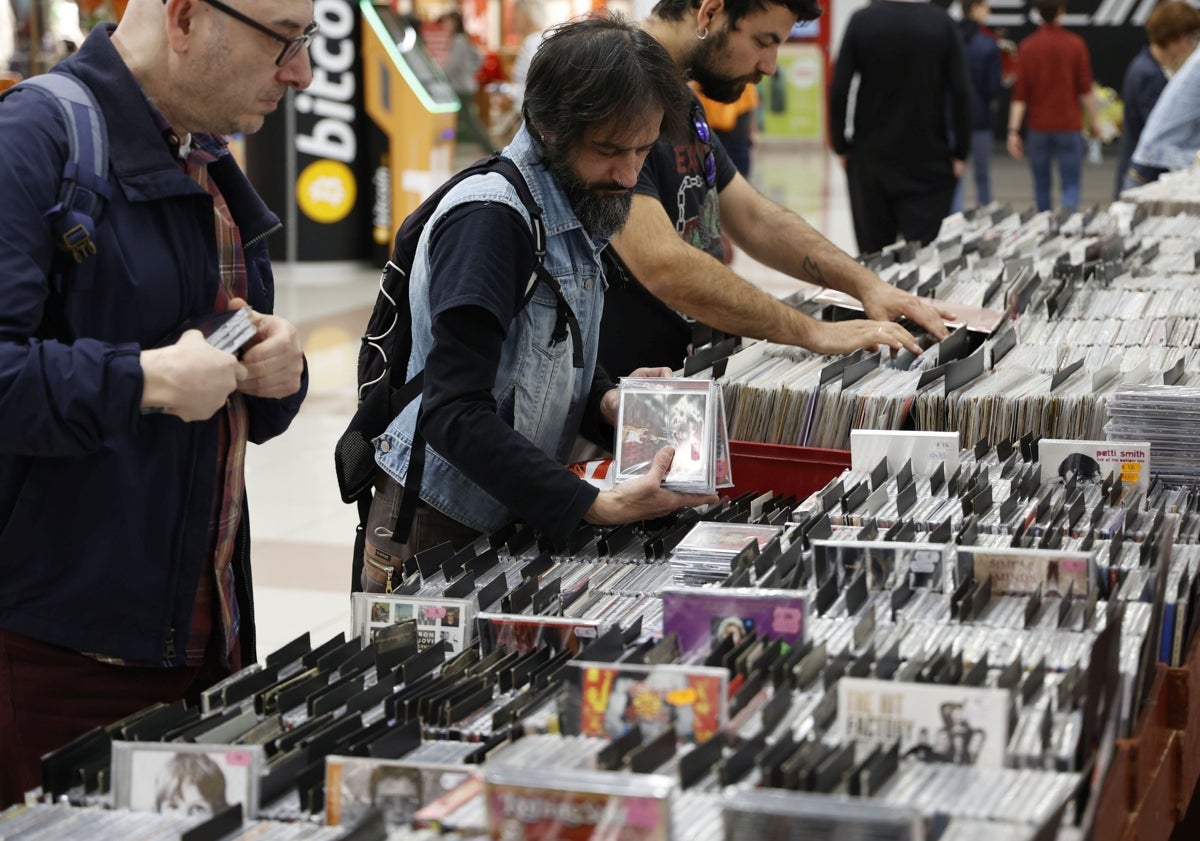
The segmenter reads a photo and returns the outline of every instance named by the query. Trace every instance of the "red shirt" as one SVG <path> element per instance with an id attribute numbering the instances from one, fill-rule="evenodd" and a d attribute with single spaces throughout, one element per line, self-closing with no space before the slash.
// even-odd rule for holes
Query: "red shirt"
<path id="1" fill-rule="evenodd" d="M 1026 128 L 1033 131 L 1050 132 L 1081 131 L 1083 126 L 1080 97 L 1093 89 L 1093 78 L 1089 54 L 1083 38 L 1055 24 L 1045 24 L 1021 42 L 1018 51 L 1018 71 L 1011 101 L 1026 103 Z"/>

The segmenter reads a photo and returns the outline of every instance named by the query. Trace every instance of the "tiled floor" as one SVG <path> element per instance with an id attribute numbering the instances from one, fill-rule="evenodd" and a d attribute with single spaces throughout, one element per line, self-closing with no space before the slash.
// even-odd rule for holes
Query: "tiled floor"
<path id="1" fill-rule="evenodd" d="M 251 447 L 246 464 L 251 503 L 260 657 L 307 630 L 317 644 L 341 631 L 349 632 L 351 547 L 357 518 L 354 508 L 340 502 L 333 470 L 333 447 L 354 407 L 354 372 L 358 341 L 375 295 L 379 267 L 362 264 L 277 265 L 277 312 L 300 326 L 310 369 L 310 394 L 289 432 L 264 446 Z M 752 181 L 769 197 L 798 212 L 844 250 L 856 252 L 843 174 L 835 161 L 819 146 L 765 145 L 756 154 Z M 992 160 L 995 198 L 1022 207 L 1031 203 L 1032 188 L 1026 166 L 1001 153 Z M 738 254 L 733 268 L 776 294 L 788 294 L 796 288 L 792 281 Z M 1085 166 L 1084 204 L 1109 202 L 1114 163 Z M 967 204 L 973 203 L 973 187 L 967 186 Z"/>

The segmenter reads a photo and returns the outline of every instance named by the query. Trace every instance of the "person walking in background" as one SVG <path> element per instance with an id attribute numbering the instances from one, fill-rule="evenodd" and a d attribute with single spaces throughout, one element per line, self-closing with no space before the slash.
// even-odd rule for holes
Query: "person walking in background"
<path id="1" fill-rule="evenodd" d="M 697 95 L 704 109 L 709 125 L 721 141 L 739 173 L 745 178 L 750 179 L 751 155 L 757 134 L 758 111 L 760 102 L 757 84 L 747 84 L 739 98 L 732 103 L 722 103 L 705 96 L 702 90 L 697 90 Z"/>
<path id="2" fill-rule="evenodd" d="M 1148 181 L 1156 180 L 1163 172 L 1186 168 L 1196 162 L 1200 146 L 1200 50 L 1194 50 L 1177 73 L 1172 76 L 1151 112 L 1133 155 L 1131 169 L 1141 179 Z"/>
<path id="3" fill-rule="evenodd" d="M 972 93 L 972 119 L 970 153 L 977 205 L 984 206 L 992 201 L 990 164 L 993 142 L 993 105 L 1003 88 L 1001 70 L 1002 62 L 1000 48 L 996 39 L 983 27 L 990 11 L 987 0 L 962 0 L 963 19 L 960 24 Z M 959 179 L 952 210 L 962 211 L 965 179 Z"/>
<path id="4" fill-rule="evenodd" d="M 513 21 L 514 29 L 522 38 L 520 48 L 512 66 L 509 93 L 519 126 L 526 79 L 534 55 L 541 43 L 546 22 L 541 0 L 516 0 L 513 6 Z"/>
<path id="5" fill-rule="evenodd" d="M 1122 89 L 1124 116 L 1114 195 L 1115 200 L 1122 190 L 1153 180 L 1158 175 L 1149 167 L 1131 166 L 1133 155 L 1150 114 L 1171 77 L 1176 73 L 1195 49 L 1200 33 L 1200 12 L 1183 0 L 1164 0 L 1152 12 L 1145 25 L 1149 42 L 1131 62 L 1125 74 Z"/>
<path id="6" fill-rule="evenodd" d="M 475 101 L 479 86 L 476 75 L 483 63 L 483 57 L 466 33 L 461 12 L 451 11 L 439 17 L 439 23 L 450 36 L 450 43 L 442 68 L 450 85 L 461 101 L 457 121 L 457 131 L 459 142 L 476 142 L 486 153 L 492 150 L 493 144 L 486 128 L 479 117 Z"/>
<path id="7" fill-rule="evenodd" d="M 854 226 L 859 247 L 864 253 L 875 252 L 896 241 L 897 235 L 926 245 L 935 238 L 949 209 L 968 154 L 971 135 L 971 106 L 962 39 L 952 19 L 939 7 L 921 0 L 881 0 L 854 13 L 848 23 L 836 61 L 829 96 L 831 142 L 846 171 Z M 852 127 L 847 125 L 851 83 L 856 74 L 859 80 Z"/>
<path id="8" fill-rule="evenodd" d="M 1036 0 L 1035 7 L 1044 21 L 1039 28 L 1021 42 L 1018 52 L 1018 72 L 1008 116 L 1007 149 L 1014 158 L 1028 157 L 1033 179 L 1036 207 L 1040 212 L 1052 208 L 1051 162 L 1057 160 L 1061 185 L 1061 203 L 1064 208 L 1074 210 L 1079 206 L 1084 148 L 1082 132 L 1086 123 L 1089 132 L 1096 136 L 1096 110 L 1090 57 L 1085 43 L 1081 37 L 1062 28 L 1058 21 L 1065 8 L 1065 0 Z M 1023 122 L 1027 133 L 1023 141 L 1021 134 Z"/>

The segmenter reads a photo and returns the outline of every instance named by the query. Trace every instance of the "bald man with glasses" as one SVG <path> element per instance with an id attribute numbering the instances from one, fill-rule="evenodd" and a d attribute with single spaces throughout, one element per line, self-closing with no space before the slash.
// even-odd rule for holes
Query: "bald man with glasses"
<path id="1" fill-rule="evenodd" d="M 249 524 L 243 469 L 246 446 L 281 435 L 297 413 L 308 384 L 297 328 L 273 313 L 274 290 L 266 239 L 282 227 L 234 162 L 223 136 L 258 130 L 289 88 L 304 89 L 313 80 L 307 47 L 318 32 L 310 0 L 131 0 L 120 24 L 97 27 L 78 52 L 53 70 L 79 80 L 91 91 L 107 130 L 108 175 L 80 170 L 77 182 L 105 198 L 85 248 L 73 255 L 59 248 L 60 191 L 72 133 L 54 100 L 17 87 L 0 106 L 0 417 L 0 809 L 40 783 L 40 755 L 155 702 L 194 699 L 212 682 L 257 659 L 251 595 Z M 238 357 L 209 345 L 192 323 L 248 306 L 255 333 Z"/>

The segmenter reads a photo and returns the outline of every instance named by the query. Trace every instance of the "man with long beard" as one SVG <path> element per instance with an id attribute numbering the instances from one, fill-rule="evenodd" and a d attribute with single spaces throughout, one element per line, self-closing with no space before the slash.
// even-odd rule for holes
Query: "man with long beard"
<path id="1" fill-rule="evenodd" d="M 648 156 L 635 189 L 628 224 L 612 240 L 617 272 L 611 272 L 601 337 L 600 363 L 614 376 L 625 375 L 638 364 L 680 367 L 688 352 L 692 330 L 684 314 L 724 332 L 802 346 L 820 353 L 845 353 L 872 346 L 921 352 L 912 334 L 892 320 L 905 316 L 940 339 L 948 333 L 938 312 L 915 297 L 888 284 L 845 254 L 797 215 L 764 197 L 741 176 L 710 129 L 694 97 L 685 114 L 690 135 L 682 140 L 662 140 Z M 735 102 L 744 88 L 775 72 L 778 50 L 797 21 L 815 19 L 822 12 L 812 0 L 661 0 L 641 26 L 667 49 L 679 70 L 698 83 L 706 96 L 721 102 Z M 739 277 L 723 264 L 722 231 L 752 258 L 787 275 L 850 293 L 864 304 L 868 320 L 818 322 Z"/>
<path id="2" fill-rule="evenodd" d="M 643 161 L 661 135 L 680 136 L 688 94 L 666 51 L 642 30 L 618 17 L 594 16 L 563 25 L 548 36 L 531 63 L 523 106 L 524 124 L 503 154 L 515 163 L 541 209 L 547 235 L 543 265 L 559 286 L 573 318 L 563 318 L 559 297 L 542 282 L 521 306 L 536 259 L 527 212 L 514 187 L 499 172 L 467 177 L 448 192 L 423 228 L 411 272 L 412 350 L 408 375 L 424 369 L 423 395 L 403 410 L 376 442 L 376 462 L 383 470 L 368 518 L 362 586 L 367 592 L 386 590 L 404 561 L 420 550 L 450 540 L 457 548 L 517 517 L 553 539 L 566 539 L 582 521 L 612 525 L 660 516 L 678 508 L 715 501 L 715 496 L 676 493 L 660 487 L 674 452 L 666 446 L 657 453 L 650 474 L 600 493 L 564 466 L 580 427 L 616 421 L 617 391 L 595 361 L 605 282 L 600 253 L 628 218 L 632 189 Z M 406 540 L 392 539 L 417 430 L 427 443 L 416 511 Z M 568 325 L 580 344 L 575 352 Z"/>

